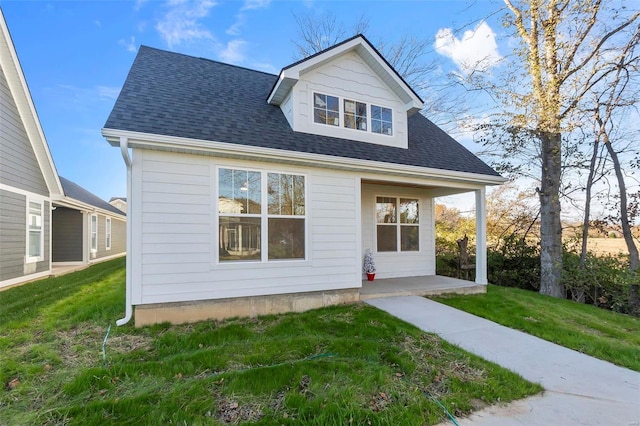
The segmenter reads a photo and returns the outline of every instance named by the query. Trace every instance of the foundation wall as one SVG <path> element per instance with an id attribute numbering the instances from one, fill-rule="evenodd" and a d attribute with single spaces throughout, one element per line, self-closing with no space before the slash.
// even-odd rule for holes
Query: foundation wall
<path id="1" fill-rule="evenodd" d="M 234 317 L 254 317 L 264 315 L 292 312 L 300 312 L 332 305 L 354 303 L 359 301 L 359 289 L 346 289 L 340 290 L 248 297 L 186 302 L 141 305 L 135 306 L 135 326 L 138 327 L 166 322 L 178 324 L 209 320 L 222 320 Z"/>

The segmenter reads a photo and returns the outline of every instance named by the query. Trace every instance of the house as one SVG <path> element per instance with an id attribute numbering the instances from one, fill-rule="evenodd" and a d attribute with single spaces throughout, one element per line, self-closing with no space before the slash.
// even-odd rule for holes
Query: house
<path id="1" fill-rule="evenodd" d="M 109 200 L 109 204 L 110 204 L 115 207 L 119 210 L 125 213 L 126 213 L 127 209 L 127 201 L 126 197 L 113 197 Z"/>
<path id="2" fill-rule="evenodd" d="M 477 209 L 476 283 L 486 284 L 485 187 L 505 181 L 497 173 L 418 112 L 425 104 L 362 34 L 284 68 L 278 76 L 205 59 L 145 47 L 141 47 L 102 133 L 109 143 L 121 149 L 128 173 L 127 310 L 119 325 L 129 321 L 135 308 L 136 326 L 166 321 L 180 322 L 291 311 L 359 300 L 364 250 L 374 251 L 378 278 L 435 275 L 434 197 L 475 190 Z"/>
<path id="3" fill-rule="evenodd" d="M 0 288 L 48 276 L 51 272 L 51 209 L 53 199 L 61 197 L 63 190 L 44 135 L 4 17 L 0 8 Z"/>
<path id="4" fill-rule="evenodd" d="M 49 276 L 56 265 L 81 265 L 125 255 L 126 214 L 70 181 L 59 177 L 38 117 L 4 17 L 0 8 L 0 289 Z"/>
<path id="5" fill-rule="evenodd" d="M 64 192 L 64 197 L 56 199 L 53 203 L 52 222 L 52 261 L 54 266 L 83 265 L 108 260 L 125 255 L 126 251 L 126 214 L 110 204 L 73 182 L 60 176 L 59 178 Z"/>

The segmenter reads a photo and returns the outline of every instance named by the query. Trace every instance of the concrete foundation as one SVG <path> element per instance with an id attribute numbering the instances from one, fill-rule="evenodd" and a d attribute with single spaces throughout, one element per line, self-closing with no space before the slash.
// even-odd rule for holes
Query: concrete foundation
<path id="1" fill-rule="evenodd" d="M 340 290 L 260 296 L 187 302 L 140 305 L 135 307 L 135 326 L 138 327 L 166 322 L 174 324 L 188 323 L 206 320 L 221 320 L 234 317 L 254 317 L 262 315 L 275 314 L 290 312 L 300 312 L 332 305 L 345 304 L 359 302 L 359 288 Z"/>

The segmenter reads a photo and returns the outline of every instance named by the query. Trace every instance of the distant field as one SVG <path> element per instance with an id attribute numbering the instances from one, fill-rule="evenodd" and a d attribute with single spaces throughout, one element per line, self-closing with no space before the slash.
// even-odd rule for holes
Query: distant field
<path id="1" fill-rule="evenodd" d="M 597 254 L 620 254 L 618 253 L 628 254 L 628 251 L 625 242 L 623 238 L 588 238 L 588 249 L 593 252 Z"/>

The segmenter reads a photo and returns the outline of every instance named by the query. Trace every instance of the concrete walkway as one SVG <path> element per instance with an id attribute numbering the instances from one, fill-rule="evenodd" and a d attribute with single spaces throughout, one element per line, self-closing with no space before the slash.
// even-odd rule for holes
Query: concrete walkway
<path id="1" fill-rule="evenodd" d="M 415 296 L 407 296 L 367 300 L 366 302 L 420 328 L 425 331 L 435 333 L 451 343 L 511 370 L 530 381 L 539 383 L 546 389 L 542 394 L 502 406 L 489 407 L 473 414 L 468 418 L 457 420 L 460 425 L 526 425 L 530 426 L 571 425 L 640 426 L 640 373 L 628 370 L 546 341 L 427 299 Z"/>

